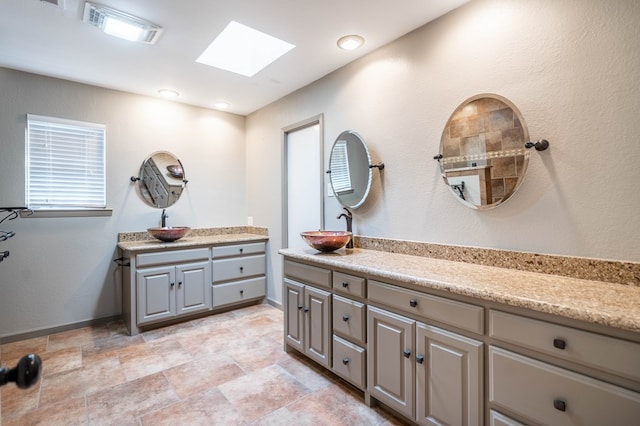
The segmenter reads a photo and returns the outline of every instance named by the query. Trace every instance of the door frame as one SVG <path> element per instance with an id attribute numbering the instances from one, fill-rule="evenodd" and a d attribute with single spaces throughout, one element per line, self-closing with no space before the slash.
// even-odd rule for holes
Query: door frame
<path id="1" fill-rule="evenodd" d="M 289 209 L 288 202 L 288 183 L 289 178 L 288 173 L 288 137 L 290 133 L 315 125 L 319 125 L 319 150 L 318 155 L 320 163 L 320 171 L 322 172 L 324 164 L 324 136 L 323 113 L 317 115 L 291 125 L 282 128 L 282 156 L 283 160 L 282 165 L 282 213 L 282 227 L 283 233 L 282 238 L 283 248 L 288 248 L 288 213 Z M 321 228 L 324 229 L 325 222 L 324 207 L 324 177 L 321 173 L 319 186 L 320 206 L 320 214 Z"/>

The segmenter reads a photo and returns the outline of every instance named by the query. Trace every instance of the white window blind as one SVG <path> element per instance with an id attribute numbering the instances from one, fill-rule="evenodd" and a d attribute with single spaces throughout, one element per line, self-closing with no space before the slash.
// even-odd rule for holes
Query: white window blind
<path id="1" fill-rule="evenodd" d="M 348 193 L 353 191 L 349 167 L 347 144 L 347 140 L 337 140 L 332 148 L 330 168 L 331 170 L 330 178 L 333 189 L 336 194 L 341 194 Z"/>
<path id="2" fill-rule="evenodd" d="M 106 125 L 27 114 L 26 170 L 26 205 L 31 209 L 97 209 L 106 207 L 105 176 L 105 153 Z"/>

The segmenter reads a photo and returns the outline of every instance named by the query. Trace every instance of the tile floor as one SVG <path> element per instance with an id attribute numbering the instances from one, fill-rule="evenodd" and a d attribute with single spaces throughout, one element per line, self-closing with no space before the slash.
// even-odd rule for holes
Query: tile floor
<path id="1" fill-rule="evenodd" d="M 369 408 L 363 402 L 362 395 L 304 357 L 283 352 L 283 313 L 270 305 L 256 305 L 146 332 L 134 337 L 128 336 L 121 322 L 95 327 L 87 327 L 42 337 L 0 345 L 0 365 L 13 368 L 21 356 L 28 353 L 38 353 L 43 361 L 42 379 L 30 389 L 20 390 L 12 383 L 0 388 L 0 425 L 171 425 L 402 425 L 406 423 L 379 407 Z"/>

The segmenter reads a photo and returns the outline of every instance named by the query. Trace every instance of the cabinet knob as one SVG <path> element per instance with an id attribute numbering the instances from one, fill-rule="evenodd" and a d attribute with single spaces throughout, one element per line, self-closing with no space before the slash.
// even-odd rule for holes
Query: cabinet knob
<path id="1" fill-rule="evenodd" d="M 558 349 L 564 350 L 566 347 L 566 342 L 564 339 L 560 338 L 555 338 L 553 341 L 553 346 Z"/>
<path id="2" fill-rule="evenodd" d="M 302 310 L 306 313 L 309 312 L 309 308 L 307 307 L 306 307 Z"/>
<path id="3" fill-rule="evenodd" d="M 240 248 L 239 251 L 241 253 L 243 253 L 243 248 Z"/>
<path id="4" fill-rule="evenodd" d="M 244 267 L 241 266 L 239 269 L 240 269 L 240 272 L 243 272 Z"/>
<path id="5" fill-rule="evenodd" d="M 240 295 L 242 296 L 244 292 L 244 290 L 240 290 Z"/>
<path id="6" fill-rule="evenodd" d="M 178 282 L 178 286 L 182 286 L 182 282 Z"/>
<path id="7" fill-rule="evenodd" d="M 348 282 L 342 282 L 342 286 L 343 288 L 347 288 L 349 284 Z"/>
<path id="8" fill-rule="evenodd" d="M 303 309 L 303 305 L 298 305 L 297 308 L 298 310 L 302 310 Z"/>
<path id="9" fill-rule="evenodd" d="M 411 355 L 411 351 L 409 350 L 405 350 L 403 353 L 404 357 L 409 358 Z"/>
<path id="10" fill-rule="evenodd" d="M 417 307 L 418 303 L 418 301 L 414 299 L 411 299 L 409 303 L 411 307 Z"/>
<path id="11" fill-rule="evenodd" d="M 553 400 L 553 404 L 554 408 L 560 411 L 565 412 L 566 410 L 566 402 L 562 400 L 558 399 Z"/>
<path id="12" fill-rule="evenodd" d="M 419 355 L 417 356 L 416 357 L 416 361 L 421 364 L 423 363 L 425 359 L 423 355 Z"/>
<path id="13" fill-rule="evenodd" d="M 350 359 L 347 357 L 345 357 L 342 361 L 343 364 L 346 365 L 350 362 Z"/>
<path id="14" fill-rule="evenodd" d="M 170 283 L 171 288 L 173 288 L 175 285 L 175 283 L 173 282 Z"/>
<path id="15" fill-rule="evenodd" d="M 347 314 L 343 315 L 342 319 L 344 319 L 342 320 L 346 322 L 350 319 L 349 315 L 345 315 Z"/>

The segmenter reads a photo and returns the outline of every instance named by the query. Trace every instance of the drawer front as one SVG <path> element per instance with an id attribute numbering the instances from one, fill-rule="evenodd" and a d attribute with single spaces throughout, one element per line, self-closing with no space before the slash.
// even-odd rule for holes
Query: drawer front
<path id="1" fill-rule="evenodd" d="M 259 242 L 257 243 L 252 243 L 238 244 L 222 246 L 214 246 L 212 249 L 212 257 L 215 258 L 235 256 L 248 255 L 260 253 L 265 253 L 265 242 Z"/>
<path id="2" fill-rule="evenodd" d="M 640 380 L 640 344 L 605 336 L 568 327 L 498 311 L 491 310 L 489 315 L 490 319 L 489 333 L 491 337 L 584 365 L 636 380 Z"/>
<path id="3" fill-rule="evenodd" d="M 331 288 L 331 271 L 329 270 L 309 265 L 299 263 L 287 260 L 284 260 L 284 275 L 302 282 L 326 288 Z"/>
<path id="4" fill-rule="evenodd" d="M 369 279 L 368 288 L 368 299 L 400 310 L 405 313 L 431 319 L 479 334 L 484 334 L 484 311 L 482 307 L 422 293 L 375 281 Z"/>
<path id="5" fill-rule="evenodd" d="M 199 260 L 208 259 L 209 257 L 209 248 L 199 248 L 197 249 L 177 250 L 149 253 L 145 253 L 137 255 L 136 260 L 136 267 L 142 267 L 152 265 L 170 263 L 174 264 Z"/>
<path id="6" fill-rule="evenodd" d="M 366 385 L 365 381 L 366 373 L 365 367 L 366 365 L 366 353 L 365 349 L 349 342 L 335 335 L 333 337 L 333 371 L 337 374 L 361 389 L 365 389 Z"/>
<path id="7" fill-rule="evenodd" d="M 213 303 L 214 308 L 242 302 L 264 297 L 266 293 L 266 279 L 263 277 L 256 278 L 229 283 L 213 285 L 212 287 Z"/>
<path id="8" fill-rule="evenodd" d="M 366 280 L 363 278 L 338 272 L 333 273 L 332 285 L 335 290 L 346 295 L 364 298 L 366 297 Z"/>
<path id="9" fill-rule="evenodd" d="M 534 422 L 556 426 L 569 425 L 626 425 L 637 424 L 640 413 L 640 394 L 579 374 L 498 348 L 489 346 L 489 373 L 490 377 L 489 396 L 490 402 L 523 416 Z"/>
<path id="10" fill-rule="evenodd" d="M 265 255 L 257 255 L 255 256 L 247 256 L 243 257 L 214 260 L 212 270 L 212 280 L 214 283 L 233 279 L 240 279 L 257 275 L 264 275 L 266 270 Z"/>
<path id="11" fill-rule="evenodd" d="M 366 309 L 364 304 L 359 302 L 353 301 L 337 295 L 333 295 L 333 328 L 334 332 L 363 345 L 366 343 Z"/>
<path id="12" fill-rule="evenodd" d="M 514 420 L 498 412 L 491 410 L 490 413 L 490 426 L 526 426 L 521 423 Z"/>

